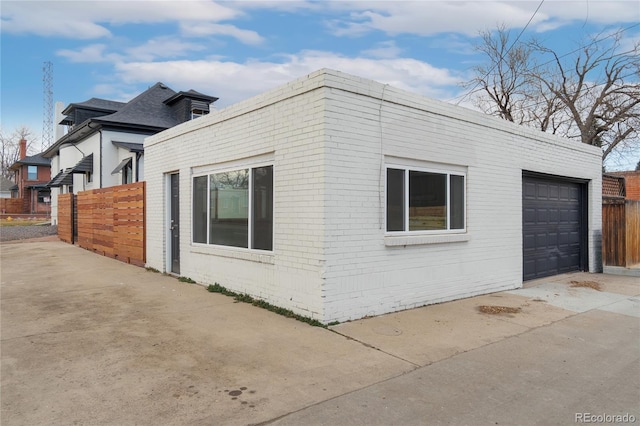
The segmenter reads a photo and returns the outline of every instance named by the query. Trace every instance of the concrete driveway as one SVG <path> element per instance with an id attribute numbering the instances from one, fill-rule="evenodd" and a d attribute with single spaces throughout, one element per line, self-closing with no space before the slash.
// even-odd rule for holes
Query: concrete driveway
<path id="1" fill-rule="evenodd" d="M 571 424 L 578 413 L 634 416 L 640 422 L 640 324 L 639 311 L 640 279 L 607 275 L 573 274 L 536 282 L 524 289 L 488 295 L 337 325 L 328 330 L 307 325 L 205 290 L 200 286 L 115 261 L 57 241 L 1 244 L 1 425 L 211 425 L 271 423 L 288 424 Z"/>

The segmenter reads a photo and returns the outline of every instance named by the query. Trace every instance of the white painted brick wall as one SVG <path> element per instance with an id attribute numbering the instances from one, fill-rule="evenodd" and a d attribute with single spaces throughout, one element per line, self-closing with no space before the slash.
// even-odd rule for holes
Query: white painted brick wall
<path id="1" fill-rule="evenodd" d="M 235 291 L 245 292 L 281 306 L 326 322 L 341 321 L 520 286 L 522 282 L 522 170 L 589 179 L 589 258 L 591 271 L 598 271 L 601 224 L 600 191 L 601 170 L 599 149 L 543 134 L 474 112 L 335 71 L 322 70 L 277 89 L 148 138 L 145 143 L 147 191 L 147 265 L 166 271 L 166 203 L 165 174 L 179 169 L 181 198 L 181 275 L 188 276 L 205 285 L 217 282 Z M 274 251 L 270 254 L 191 244 L 191 169 L 240 160 L 272 152 L 275 176 Z M 434 244 L 386 246 L 384 226 L 384 162 L 389 157 L 465 167 L 467 171 L 467 240 Z"/>

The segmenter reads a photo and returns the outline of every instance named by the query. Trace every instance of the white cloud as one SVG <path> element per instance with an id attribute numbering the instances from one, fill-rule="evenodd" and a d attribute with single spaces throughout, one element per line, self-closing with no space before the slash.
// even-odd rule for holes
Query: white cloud
<path id="1" fill-rule="evenodd" d="M 151 61 L 160 58 L 172 58 L 186 56 L 192 52 L 205 50 L 205 46 L 199 44 L 182 41 L 173 37 L 166 36 L 152 39 L 141 45 L 125 49 L 127 56 L 133 60 L 140 61 Z"/>
<path id="2" fill-rule="evenodd" d="M 379 43 L 378 43 L 376 47 L 370 49 L 364 50 L 361 53 L 365 56 L 376 58 L 386 58 L 386 59 L 398 57 L 402 51 L 402 49 L 398 47 L 394 41 L 391 40 Z"/>
<path id="3" fill-rule="evenodd" d="M 331 68 L 389 84 L 395 87 L 432 97 L 442 99 L 454 96 L 460 79 L 448 70 L 436 68 L 426 63 L 410 58 L 395 58 L 378 60 L 366 58 L 351 58 L 329 52 L 313 51 L 304 51 L 294 55 L 286 55 L 283 62 L 250 61 L 243 63 L 198 60 L 194 61 L 134 62 L 116 64 L 117 77 L 128 84 L 136 84 L 163 81 L 175 90 L 183 90 L 194 89 L 220 98 L 217 104 L 221 106 L 227 106 L 278 86 L 322 68 Z"/>
<path id="4" fill-rule="evenodd" d="M 104 44 L 93 44 L 83 47 L 78 50 L 61 49 L 56 52 L 56 55 L 67 58 L 70 62 L 79 63 L 88 63 L 111 62 L 116 62 L 122 60 L 122 56 L 114 53 L 105 53 L 107 46 Z"/>
<path id="5" fill-rule="evenodd" d="M 218 22 L 233 19 L 243 15 L 241 11 L 210 1 L 197 1 L 175 0 L 166 1 L 150 0 L 125 1 L 113 0 L 85 1 L 10 1 L 2 1 L 2 31 L 23 34 L 33 34 L 45 36 L 57 36 L 80 39 L 86 39 L 110 36 L 112 31 L 107 26 L 126 24 L 144 24 L 178 22 L 185 24 L 201 22 Z"/>
<path id="6" fill-rule="evenodd" d="M 199 37 L 213 35 L 222 35 L 232 37 L 245 44 L 258 44 L 262 43 L 264 39 L 257 32 L 250 30 L 246 30 L 240 29 L 232 25 L 218 24 L 207 22 L 200 23 L 181 24 L 181 29 L 184 36 L 197 36 Z"/>
<path id="7" fill-rule="evenodd" d="M 381 31 L 391 35 L 402 34 L 414 34 L 425 36 L 450 32 L 477 36 L 478 30 L 491 29 L 503 23 L 509 28 L 523 28 L 533 16 L 530 27 L 534 31 L 546 31 L 577 21 L 605 24 L 628 22 L 637 22 L 640 18 L 640 9 L 636 1 L 621 1 L 601 0 L 577 1 L 547 0 L 534 16 L 536 9 L 540 3 L 536 1 L 510 1 L 391 1 L 369 2 L 363 1 L 341 2 L 331 2 L 332 7 L 341 8 L 348 13 L 348 17 L 332 20 L 327 23 L 337 36 L 360 36 L 373 31 Z"/>

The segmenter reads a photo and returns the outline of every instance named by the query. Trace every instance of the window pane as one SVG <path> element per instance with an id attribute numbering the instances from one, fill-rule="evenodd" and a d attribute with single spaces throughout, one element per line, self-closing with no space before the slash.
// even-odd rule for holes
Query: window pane
<path id="1" fill-rule="evenodd" d="M 37 172 L 37 166 L 33 165 L 29 165 L 28 168 L 28 174 L 27 179 L 30 180 L 36 180 L 38 179 Z"/>
<path id="2" fill-rule="evenodd" d="M 207 243 L 207 188 L 208 176 L 202 176 L 200 177 L 195 177 L 193 181 L 193 233 L 192 237 L 194 243 Z"/>
<path id="3" fill-rule="evenodd" d="M 441 174 L 413 171 L 409 171 L 409 231 L 424 230 L 440 230 L 447 229 L 446 192 L 446 183 L 447 175 Z"/>
<path id="4" fill-rule="evenodd" d="M 248 247 L 248 203 L 249 169 L 234 171 L 210 175 L 210 244 L 243 247 Z"/>
<path id="5" fill-rule="evenodd" d="M 273 166 L 255 168 L 252 170 L 253 180 L 252 232 L 252 249 L 272 250 L 273 222 Z"/>
<path id="6" fill-rule="evenodd" d="M 387 226 L 387 231 L 405 231 L 404 216 L 404 197 L 405 189 L 404 182 L 405 170 L 393 169 L 389 168 L 387 171 L 387 192 L 386 196 Z"/>
<path id="7" fill-rule="evenodd" d="M 450 177 L 450 199 L 451 221 L 450 229 L 465 229 L 465 207 L 464 203 L 465 199 L 464 194 L 465 187 L 464 176 L 452 175 Z"/>

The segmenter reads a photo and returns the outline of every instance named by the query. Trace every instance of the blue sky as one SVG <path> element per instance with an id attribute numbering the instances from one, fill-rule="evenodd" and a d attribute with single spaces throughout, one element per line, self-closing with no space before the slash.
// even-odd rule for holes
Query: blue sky
<path id="1" fill-rule="evenodd" d="M 220 109 L 321 68 L 331 68 L 369 78 L 430 97 L 471 107 L 459 83 L 471 79 L 471 68 L 483 60 L 472 48 L 480 32 L 504 24 L 516 35 L 523 31 L 522 39 L 534 36 L 561 54 L 571 51 L 595 34 L 629 28 L 622 33 L 624 44 L 640 40 L 640 3 L 636 0 L 569 0 L 521 1 L 243 1 L 225 2 L 203 1 L 130 1 L 114 0 L 92 1 L 1 1 L 1 131 L 9 133 L 22 124 L 30 127 L 39 139 L 43 125 L 43 62 L 52 61 L 54 102 L 81 102 L 92 97 L 126 101 L 160 80 L 176 91 L 192 89 L 221 98 L 216 104 Z M 616 159 L 611 168 L 632 168 L 639 159 Z"/>

